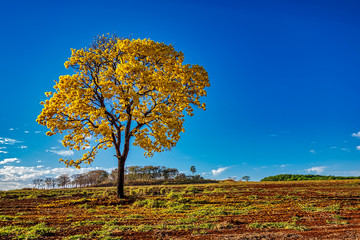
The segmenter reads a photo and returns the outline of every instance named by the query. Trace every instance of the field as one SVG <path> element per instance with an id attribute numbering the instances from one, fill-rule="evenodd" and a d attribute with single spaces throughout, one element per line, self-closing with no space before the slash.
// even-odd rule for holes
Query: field
<path id="1" fill-rule="evenodd" d="M 339 180 L 335 181 L 273 182 L 224 182 L 215 184 L 132 187 L 125 187 L 129 199 L 116 200 L 114 188 L 97 188 L 38 190 L 21 190 L 0 192 L 0 239 L 360 239 L 360 180 Z"/>

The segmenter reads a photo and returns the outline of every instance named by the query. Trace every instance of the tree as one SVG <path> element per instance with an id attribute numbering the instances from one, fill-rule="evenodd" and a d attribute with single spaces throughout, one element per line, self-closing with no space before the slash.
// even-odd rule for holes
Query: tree
<path id="1" fill-rule="evenodd" d="M 51 182 L 51 187 L 54 188 L 56 187 L 57 183 L 57 179 L 52 179 Z"/>
<path id="2" fill-rule="evenodd" d="M 102 170 L 93 170 L 95 171 L 91 171 L 86 174 L 88 180 L 91 185 L 99 184 L 107 179 L 109 174 L 106 171 Z"/>
<path id="3" fill-rule="evenodd" d="M 160 43 L 147 39 L 124 39 L 111 35 L 105 35 L 97 37 L 89 48 L 77 50 L 71 49 L 72 55 L 65 63 L 66 68 L 73 68 L 75 73 L 71 75 L 60 76 L 54 87 L 55 92 L 47 92 L 46 96 L 51 98 L 42 103 L 43 109 L 36 122 L 49 128 L 47 135 L 61 134 L 67 132 L 62 142 L 65 147 L 76 150 L 84 150 L 91 148 L 79 159 L 59 159 L 68 166 L 74 166 L 79 169 L 82 163 L 91 163 L 99 149 L 115 148 L 115 154 L 118 164 L 118 176 L 117 191 L 119 199 L 124 197 L 124 177 L 125 163 L 129 152 L 131 138 L 134 145 L 145 149 L 145 156 L 151 157 L 154 153 L 169 150 L 176 145 L 184 129 L 183 125 L 185 114 L 192 116 L 194 108 L 205 109 L 205 103 L 200 103 L 200 98 L 206 95 L 205 87 L 210 87 L 207 73 L 203 67 L 197 65 L 183 64 L 184 58 L 183 53 L 175 51 L 173 46 Z M 95 139 L 95 144 L 90 146 L 90 139 Z"/>
<path id="4" fill-rule="evenodd" d="M 190 168 L 190 172 L 191 171 L 193 175 L 195 174 L 196 170 L 195 166 L 191 166 Z"/>
<path id="5" fill-rule="evenodd" d="M 74 187 L 83 187 L 89 184 L 88 181 L 87 174 L 83 173 L 81 174 L 75 174 L 70 177 L 73 179 L 72 184 L 76 186 Z"/>
<path id="6" fill-rule="evenodd" d="M 52 180 L 54 179 L 50 178 L 46 178 L 44 182 L 45 182 L 46 186 L 46 187 L 50 189 L 50 188 L 52 185 Z"/>
<path id="7" fill-rule="evenodd" d="M 68 174 L 63 174 L 61 175 L 57 178 L 57 182 L 58 186 L 62 187 L 66 187 L 67 185 L 71 183 L 71 180 Z"/>
<path id="8" fill-rule="evenodd" d="M 109 180 L 114 183 L 118 181 L 117 180 L 118 173 L 117 169 L 113 169 L 109 176 Z"/>
<path id="9" fill-rule="evenodd" d="M 165 180 L 172 179 L 174 179 L 179 173 L 178 169 L 174 168 L 164 168 L 162 172 L 162 175 Z"/>
<path id="10" fill-rule="evenodd" d="M 186 175 L 184 173 L 180 173 L 176 175 L 175 179 L 178 180 L 185 180 L 186 179 Z"/>
<path id="11" fill-rule="evenodd" d="M 43 184 L 44 180 L 42 179 L 35 179 L 31 182 L 33 182 L 34 188 L 41 188 Z"/>
<path id="12" fill-rule="evenodd" d="M 242 179 L 248 182 L 250 179 L 250 177 L 248 176 L 243 176 Z"/>

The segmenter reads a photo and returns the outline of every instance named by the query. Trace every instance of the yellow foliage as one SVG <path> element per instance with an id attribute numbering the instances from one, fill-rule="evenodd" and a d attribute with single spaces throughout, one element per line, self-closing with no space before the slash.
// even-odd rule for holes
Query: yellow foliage
<path id="1" fill-rule="evenodd" d="M 38 117 L 37 122 L 49 128 L 48 136 L 67 132 L 63 140 L 63 145 L 72 149 L 88 149 L 90 144 L 89 138 L 97 139 L 96 146 L 92 146 L 82 158 L 75 161 L 71 160 L 61 160 L 68 166 L 78 167 L 82 163 L 91 163 L 98 149 L 106 149 L 114 146 L 118 148 L 117 157 L 127 151 L 125 146 L 133 136 L 135 138 L 133 144 L 144 149 L 146 156 L 151 156 L 156 152 L 167 150 L 175 146 L 180 137 L 180 132 L 184 132 L 183 126 L 185 113 L 192 116 L 194 107 L 205 110 L 205 103 L 200 103 L 200 98 L 206 95 L 205 87 L 210 87 L 207 73 L 202 66 L 183 64 L 184 57 L 182 52 L 177 52 L 172 46 L 146 39 L 121 39 L 117 37 L 107 35 L 99 36 L 91 47 L 79 50 L 71 49 L 71 57 L 64 64 L 66 68 L 73 68 L 76 72 L 72 75 L 60 76 L 54 87 L 55 91 L 45 93 L 49 99 L 41 103 L 44 107 L 41 113 Z"/>

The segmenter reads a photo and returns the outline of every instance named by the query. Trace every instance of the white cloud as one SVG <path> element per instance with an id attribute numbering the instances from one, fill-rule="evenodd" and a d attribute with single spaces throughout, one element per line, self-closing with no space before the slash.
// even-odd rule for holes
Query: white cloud
<path id="1" fill-rule="evenodd" d="M 360 138 L 360 132 L 356 133 L 352 133 L 352 137 Z"/>
<path id="2" fill-rule="evenodd" d="M 25 149 L 29 147 L 22 145 L 18 148 L 23 149 Z"/>
<path id="3" fill-rule="evenodd" d="M 66 157 L 68 157 L 74 155 L 74 152 L 71 150 L 55 150 L 51 149 L 53 150 L 46 150 L 46 152 L 49 152 L 54 153 L 61 156 Z"/>
<path id="4" fill-rule="evenodd" d="M 315 150 L 311 149 L 309 152 L 313 154 L 317 153 L 316 152 Z"/>
<path id="5" fill-rule="evenodd" d="M 11 131 L 12 131 L 15 129 L 13 128 L 8 129 Z"/>
<path id="6" fill-rule="evenodd" d="M 28 131 L 24 131 L 24 133 L 28 134 L 30 132 Z"/>
<path id="7" fill-rule="evenodd" d="M 212 174 L 215 176 L 216 176 L 222 173 L 226 170 L 230 168 L 228 167 L 222 167 L 220 168 L 219 168 L 215 170 L 211 170 Z"/>
<path id="8" fill-rule="evenodd" d="M 356 149 L 359 150 L 360 150 L 360 146 L 357 146 Z"/>
<path id="9" fill-rule="evenodd" d="M 280 165 L 281 168 L 283 168 L 287 166 L 288 165 L 282 164 L 284 165 Z"/>
<path id="10" fill-rule="evenodd" d="M 104 170 L 109 172 L 113 169 L 103 169 L 96 167 L 83 168 L 79 169 L 73 168 L 46 168 L 40 165 L 36 167 L 12 166 L 5 166 L 2 168 L 0 168 L 0 190 L 6 190 L 17 189 L 27 187 L 33 187 L 32 182 L 33 179 L 50 177 L 55 178 L 62 174 L 66 174 L 73 175 L 95 170 Z"/>
<path id="11" fill-rule="evenodd" d="M 12 162 L 17 162 L 20 160 L 17 158 L 8 158 L 6 159 L 2 160 L 4 161 L 0 161 L 0 164 L 4 164 Z"/>
<path id="12" fill-rule="evenodd" d="M 0 150 L 0 153 L 7 154 L 9 152 L 5 151 Z"/>
<path id="13" fill-rule="evenodd" d="M 312 167 L 308 169 L 305 170 L 310 173 L 315 172 L 313 173 L 319 174 L 323 172 L 327 167 L 328 166 L 319 166 L 315 167 Z"/>
<path id="14" fill-rule="evenodd" d="M 41 133 L 41 131 L 35 131 L 36 135 L 37 134 Z"/>
<path id="15" fill-rule="evenodd" d="M 13 145 L 16 143 L 20 143 L 21 142 L 14 139 L 1 137 L 0 138 L 0 144 Z"/>
<path id="16" fill-rule="evenodd" d="M 3 191 L 18 189 L 25 188 L 31 188 L 33 187 L 33 183 L 32 185 L 31 182 L 24 183 L 22 182 L 15 182 L 1 181 L 0 179 L 0 190 Z"/>

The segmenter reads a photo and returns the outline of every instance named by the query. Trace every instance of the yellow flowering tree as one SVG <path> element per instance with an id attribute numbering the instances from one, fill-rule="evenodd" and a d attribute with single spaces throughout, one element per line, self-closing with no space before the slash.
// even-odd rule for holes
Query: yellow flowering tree
<path id="1" fill-rule="evenodd" d="M 49 99 L 41 103 L 44 107 L 36 122 L 49 128 L 47 135 L 65 134 L 62 142 L 64 146 L 74 150 L 86 150 L 81 159 L 59 159 L 68 166 L 74 166 L 79 169 L 82 163 L 90 164 L 94 159 L 99 149 L 115 148 L 115 155 L 118 161 L 118 180 L 117 189 L 119 198 L 124 198 L 124 168 L 131 143 L 145 150 L 145 156 L 151 156 L 155 153 L 170 149 L 175 146 L 184 130 L 183 124 L 185 114 L 192 116 L 194 107 L 205 110 L 205 103 L 200 103 L 200 98 L 207 95 L 205 88 L 210 86 L 207 73 L 202 66 L 183 64 L 184 57 L 182 52 L 175 51 L 173 46 L 160 43 L 147 39 L 123 39 L 110 35 L 103 35 L 96 38 L 90 47 L 78 50 L 72 49 L 71 57 L 65 63 L 65 68 L 74 68 L 74 74 L 60 76 L 54 87 L 55 91 L 45 93 Z M 95 140 L 95 144 L 90 142 L 91 139 Z"/>

